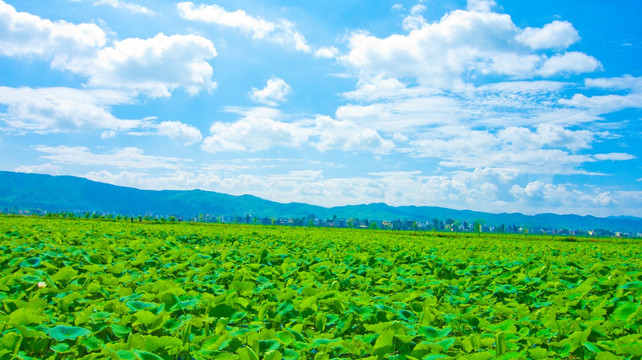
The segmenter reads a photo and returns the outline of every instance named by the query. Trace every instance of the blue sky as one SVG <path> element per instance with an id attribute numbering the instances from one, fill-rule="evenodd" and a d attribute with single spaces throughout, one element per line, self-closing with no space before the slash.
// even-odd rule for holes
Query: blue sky
<path id="1" fill-rule="evenodd" d="M 640 67 L 642 31 L 637 18 L 642 7 L 638 1 L 595 1 L 549 1 L 527 2 L 515 0 L 407 1 L 331 0 L 318 2 L 237 0 L 176 2 L 164 0 L 79 0 L 21 1 L 0 0 L 0 166 L 1 170 L 81 176 L 98 181 L 147 189 L 202 189 L 234 194 L 251 194 L 279 202 L 297 201 L 326 206 L 383 202 L 393 205 L 424 205 L 494 212 L 562 213 L 642 216 L 642 75 Z"/>

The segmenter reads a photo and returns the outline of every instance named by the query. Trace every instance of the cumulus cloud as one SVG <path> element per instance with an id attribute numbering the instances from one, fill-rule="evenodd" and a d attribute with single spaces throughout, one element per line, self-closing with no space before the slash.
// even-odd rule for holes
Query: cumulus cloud
<path id="1" fill-rule="evenodd" d="M 598 160 L 623 161 L 635 159 L 637 158 L 633 155 L 625 153 L 607 153 L 605 154 L 596 154 L 595 153 L 594 158 Z"/>
<path id="2" fill-rule="evenodd" d="M 416 15 L 421 13 L 427 10 L 426 6 L 425 6 L 421 4 L 416 4 L 411 8 L 410 12 L 412 15 Z"/>
<path id="3" fill-rule="evenodd" d="M 606 78 L 586 79 L 585 84 L 587 87 L 602 88 L 618 90 L 626 89 L 624 90 L 642 91 L 642 77 L 634 77 L 630 75 L 624 75 L 624 76 L 612 78 Z"/>
<path id="4" fill-rule="evenodd" d="M 590 174 L 581 169 L 581 165 L 595 160 L 589 155 L 577 154 L 577 150 L 588 149 L 595 138 L 595 134 L 587 130 L 570 130 L 554 124 L 541 124 L 536 128 L 510 127 L 494 132 L 487 130 L 475 130 L 464 126 L 450 127 L 444 126 L 432 130 L 429 138 L 419 138 L 411 142 L 411 146 L 416 156 L 438 158 L 440 166 L 471 169 L 482 168 L 505 168 L 521 174 Z"/>
<path id="5" fill-rule="evenodd" d="M 148 155 L 144 154 L 144 150 L 133 147 L 128 147 L 116 149 L 110 153 L 104 154 L 98 154 L 91 152 L 89 148 L 85 147 L 77 147 L 61 145 L 56 146 L 37 145 L 32 148 L 37 152 L 44 153 L 40 157 L 54 162 L 60 164 L 92 166 L 107 166 L 125 169 L 178 169 L 184 162 L 189 161 L 180 158 Z"/>
<path id="6" fill-rule="evenodd" d="M 339 54 L 339 50 L 335 47 L 331 46 L 333 47 L 321 47 L 317 49 L 314 53 L 315 58 L 320 58 L 331 59 L 336 58 Z"/>
<path id="7" fill-rule="evenodd" d="M 252 91 L 250 93 L 250 97 L 253 101 L 267 105 L 271 106 L 275 106 L 279 103 L 284 102 L 291 91 L 291 87 L 282 79 L 274 77 L 268 80 L 266 86 L 262 89 L 252 88 Z"/>
<path id="8" fill-rule="evenodd" d="M 7 56 L 37 56 L 52 60 L 56 63 L 63 62 L 69 57 L 90 52 L 106 44 L 106 34 L 100 27 L 94 24 L 73 24 L 62 20 L 56 21 L 47 20 L 25 12 L 19 12 L 12 6 L 0 0 L 0 51 L 0 55 Z"/>
<path id="9" fill-rule="evenodd" d="M 20 88 L 0 87 L 0 103 L 7 106 L 6 112 L 0 114 L 0 119 L 16 132 L 31 132 L 44 133 L 65 132 L 79 130 L 88 131 L 100 129 L 115 131 L 131 130 L 135 128 L 149 126 L 145 120 L 129 120 L 117 118 L 111 114 L 110 107 L 115 105 L 132 103 L 133 95 L 129 93 L 110 90 L 83 90 L 59 87 L 55 88 L 40 88 L 36 89 L 25 87 Z"/>
<path id="10" fill-rule="evenodd" d="M 14 169 L 15 172 L 28 173 L 48 174 L 51 175 L 59 175 L 60 173 L 61 167 L 48 163 L 33 165 L 23 165 L 19 166 Z"/>
<path id="11" fill-rule="evenodd" d="M 87 87 L 131 90 L 141 92 L 153 97 L 168 96 L 175 88 L 182 88 L 192 95 L 202 90 L 213 90 L 216 86 L 216 82 L 212 80 L 213 70 L 207 61 L 218 55 L 211 41 L 196 35 L 178 35 L 166 36 L 161 33 L 152 38 L 143 39 L 131 38 L 113 42 L 113 46 L 107 46 L 107 36 L 101 28 L 94 24 L 74 24 L 63 21 L 52 21 L 24 12 L 18 12 L 11 6 L 0 0 L 0 31 L 3 35 L 0 41 L 0 55 L 9 56 L 38 56 L 50 61 L 52 68 L 71 71 L 88 78 Z M 124 6 L 128 4 L 117 0 L 107 0 L 107 4 Z"/>
<path id="12" fill-rule="evenodd" d="M 211 135 L 203 140 L 202 149 L 209 152 L 238 151 L 246 151 L 255 152 L 277 147 L 299 147 L 307 144 L 321 151 L 333 150 L 354 151 L 366 151 L 385 155 L 394 149 L 393 141 L 383 139 L 377 132 L 369 128 L 356 126 L 353 122 L 338 121 L 326 116 L 320 116 L 313 120 L 300 120 L 296 122 L 285 122 L 266 117 L 256 113 L 249 113 L 238 121 L 229 123 L 223 122 L 216 122 L 210 127 Z"/>
<path id="13" fill-rule="evenodd" d="M 575 205 L 587 207 L 591 205 L 593 206 L 604 207 L 617 204 L 621 197 L 608 191 L 597 191 L 587 192 L 578 190 L 575 185 L 565 184 L 551 184 L 537 180 L 524 185 L 526 186 L 513 185 L 510 191 L 517 201 L 523 204 L 537 205 L 547 208 L 559 207 L 570 208 Z"/>
<path id="14" fill-rule="evenodd" d="M 258 151 L 280 146 L 293 147 L 299 146 L 308 139 L 308 134 L 307 130 L 296 125 L 277 121 L 269 118 L 252 116 L 247 116 L 238 121 L 231 123 L 215 122 L 210 129 L 211 135 L 204 140 L 202 146 L 203 150 L 210 152 L 233 151 Z"/>
<path id="15" fill-rule="evenodd" d="M 157 128 L 158 134 L 169 137 L 171 139 L 177 141 L 182 142 L 186 145 L 189 145 L 200 142 L 202 139 L 202 135 L 200 131 L 196 128 L 188 124 L 183 123 L 178 121 L 165 121 L 158 124 Z"/>
<path id="16" fill-rule="evenodd" d="M 98 0 L 94 2 L 94 5 L 105 5 L 110 6 L 114 8 L 124 10 L 133 13 L 141 14 L 150 16 L 155 14 L 153 11 L 141 5 L 129 2 L 118 0 Z"/>
<path id="17" fill-rule="evenodd" d="M 578 39 L 577 32 L 569 22 L 556 21 L 539 28 L 521 29 L 515 25 L 509 15 L 489 11 L 494 1 L 468 1 L 468 11 L 458 10 L 448 13 L 436 22 L 428 22 L 418 14 L 412 14 L 404 19 L 403 27 L 407 34 L 395 34 L 381 38 L 362 31 L 354 31 L 348 37 L 349 52 L 340 57 L 341 62 L 353 70 L 361 81 L 374 77 L 415 80 L 421 86 L 445 89 L 464 89 L 471 81 L 488 76 L 502 76 L 510 78 L 531 78 L 539 76 L 549 77 L 561 74 L 574 74 L 595 71 L 602 65 L 592 56 L 579 52 L 571 52 L 549 55 L 536 51 L 546 49 L 562 49 L 570 45 Z"/>
<path id="18" fill-rule="evenodd" d="M 605 114 L 610 113 L 628 108 L 642 108 L 642 93 L 631 93 L 633 94 L 621 95 L 613 95 L 615 94 L 604 95 L 586 96 L 582 94 L 576 94 L 570 99 L 560 99 L 559 103 L 564 105 L 587 110 L 595 114 Z"/>
<path id="19" fill-rule="evenodd" d="M 357 150 L 363 150 L 372 152 L 376 154 L 386 154 L 390 152 L 394 149 L 394 143 L 389 140 L 385 140 L 374 130 L 367 128 L 361 128 L 350 122 L 338 121 L 326 116 L 320 116 L 316 118 L 314 131 L 319 140 L 313 145 L 318 149 L 322 151 L 333 149 L 338 149 L 346 151 Z"/>
<path id="20" fill-rule="evenodd" d="M 201 90 L 213 90 L 216 86 L 216 82 L 212 80 L 213 70 L 211 65 L 206 61 L 218 55 L 211 41 L 200 36 L 194 35 L 177 35 L 167 36 L 161 33 L 152 38 L 145 39 L 131 38 L 115 42 L 114 46 L 100 49 L 94 57 L 77 58 L 64 64 L 64 68 L 83 74 L 89 77 L 88 85 L 92 87 L 101 87 L 139 91 L 147 94 L 152 97 L 166 97 L 176 88 L 183 88 L 192 95 L 197 93 Z"/>
<path id="21" fill-rule="evenodd" d="M 560 48 L 565 49 L 580 39 L 579 35 L 577 31 L 570 22 L 564 21 L 554 21 L 541 28 L 534 28 L 528 27 L 523 30 L 524 31 L 516 36 L 517 41 L 526 45 L 535 50 L 543 49 Z"/>
<path id="22" fill-rule="evenodd" d="M 538 74 L 548 77 L 560 74 L 577 74 L 589 72 L 592 72 L 601 68 L 601 63 L 593 57 L 580 52 L 567 52 L 565 53 L 555 55 L 545 60 L 541 68 L 537 70 Z"/>
<path id="23" fill-rule="evenodd" d="M 467 9 L 470 11 L 483 12 L 487 12 L 491 11 L 491 8 L 497 4 L 494 0 L 468 0 L 467 3 Z"/>
<path id="24" fill-rule="evenodd" d="M 237 29 L 250 35 L 255 39 L 268 40 L 299 51 L 310 53 L 312 49 L 302 34 L 294 29 L 295 25 L 289 20 L 283 19 L 273 22 L 249 15 L 244 10 L 228 11 L 216 4 L 206 5 L 197 5 L 191 2 L 182 2 L 177 4 L 177 8 L 180 16 L 188 20 L 204 22 Z"/>

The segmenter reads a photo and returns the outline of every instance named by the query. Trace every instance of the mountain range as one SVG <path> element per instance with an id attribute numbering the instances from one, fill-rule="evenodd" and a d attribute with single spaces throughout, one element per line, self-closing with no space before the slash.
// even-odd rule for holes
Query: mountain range
<path id="1" fill-rule="evenodd" d="M 526 226 L 533 228 L 580 229 L 585 230 L 600 229 L 625 232 L 642 232 L 642 218 L 632 217 L 615 217 L 601 218 L 590 216 L 548 214 L 528 215 L 517 213 L 496 214 L 466 210 L 457 210 L 440 207 L 416 206 L 403 206 L 395 207 L 380 203 L 331 207 L 324 207 L 300 203 L 279 203 L 248 195 L 237 196 L 201 190 L 144 190 L 101 183 L 78 177 L 68 176 L 57 176 L 0 171 L 0 209 L 18 209 L 22 210 L 37 209 L 48 211 L 83 211 L 118 214 L 133 216 L 149 214 L 164 215 L 182 215 L 187 218 L 202 214 L 238 216 L 297 218 L 313 215 L 318 218 L 327 219 L 332 217 L 377 220 L 403 220 L 430 221 L 436 218 L 444 221 L 448 219 L 473 221 L 480 220 L 489 225 Z"/>

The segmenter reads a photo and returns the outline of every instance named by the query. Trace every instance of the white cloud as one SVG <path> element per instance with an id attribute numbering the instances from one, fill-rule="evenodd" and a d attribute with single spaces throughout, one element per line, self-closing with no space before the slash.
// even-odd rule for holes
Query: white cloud
<path id="1" fill-rule="evenodd" d="M 595 58 L 580 52 L 571 52 L 549 55 L 535 51 L 544 47 L 562 48 L 573 41 L 576 32 L 570 23 L 560 21 L 549 24 L 540 29 L 528 28 L 524 30 L 516 26 L 509 15 L 491 12 L 492 1 L 469 1 L 469 11 L 459 10 L 448 13 L 438 21 L 430 23 L 418 14 L 410 15 L 402 22 L 407 34 L 395 34 L 381 38 L 362 31 L 354 31 L 347 37 L 349 51 L 339 58 L 362 81 L 377 77 L 415 82 L 424 87 L 452 90 L 463 90 L 471 83 L 490 76 L 502 76 L 510 79 L 583 73 L 597 70 L 602 66 Z M 529 46 L 516 42 L 516 37 Z"/>
<path id="2" fill-rule="evenodd" d="M 276 25 L 273 23 L 260 18 L 256 18 L 249 15 L 243 10 L 229 12 L 220 6 L 215 4 L 209 5 L 201 5 L 197 6 L 193 3 L 189 2 L 182 2 L 177 4 L 177 7 L 180 15 L 187 20 L 213 23 L 224 26 L 236 28 L 251 33 L 254 38 L 264 38 L 276 29 Z"/>
<path id="3" fill-rule="evenodd" d="M 467 8 L 469 11 L 482 12 L 490 12 L 492 7 L 496 5 L 496 2 L 493 0 L 468 0 L 467 3 Z"/>
<path id="4" fill-rule="evenodd" d="M 307 144 L 316 148 L 320 151 L 334 150 L 353 151 L 366 151 L 381 154 L 387 154 L 395 148 L 392 141 L 383 139 L 376 131 L 366 127 L 361 127 L 351 122 L 343 121 L 338 121 L 326 116 L 319 116 L 313 120 L 300 120 L 296 122 L 283 122 L 264 116 L 260 113 L 248 113 L 238 121 L 230 123 L 216 122 L 210 127 L 211 135 L 203 140 L 202 149 L 209 152 L 237 151 L 252 152 L 265 150 L 277 147 L 299 147 Z"/>
<path id="5" fill-rule="evenodd" d="M 507 169 L 520 174 L 590 174 L 581 169 L 581 165 L 595 160 L 589 155 L 579 155 L 576 151 L 589 148 L 597 135 L 587 130 L 569 130 L 555 124 L 541 124 L 534 130 L 521 127 L 509 127 L 494 133 L 487 130 L 474 130 L 465 126 L 447 126 L 436 128 L 410 141 L 410 148 L 416 156 L 436 158 L 441 166 L 455 168 L 464 168 L 468 169 L 487 168 Z"/>
<path id="6" fill-rule="evenodd" d="M 218 55 L 211 41 L 196 35 L 178 35 L 166 36 L 162 33 L 148 39 L 130 38 L 114 42 L 113 46 L 108 46 L 105 32 L 95 24 L 73 24 L 63 21 L 53 22 L 28 13 L 18 12 L 11 6 L 0 0 L 0 31 L 3 35 L 0 39 L 0 55 L 9 56 L 38 56 L 51 61 L 52 68 L 72 71 L 88 78 L 87 86 L 98 88 L 121 89 L 143 92 L 153 97 L 168 96 L 175 88 L 184 88 L 189 94 L 195 94 L 201 90 L 213 90 L 216 86 L 216 82 L 212 80 L 213 69 L 207 61 Z M 127 4 L 126 3 L 109 1 L 109 3 Z"/>
<path id="7" fill-rule="evenodd" d="M 417 15 L 427 10 L 426 6 L 425 6 L 421 4 L 416 4 L 411 8 L 410 13 L 413 15 Z"/>
<path id="8" fill-rule="evenodd" d="M 608 153 L 604 154 L 596 154 L 595 153 L 594 158 L 598 160 L 623 161 L 635 159 L 637 158 L 633 155 L 625 153 Z"/>
<path id="9" fill-rule="evenodd" d="M 339 53 L 339 51 L 337 48 L 332 46 L 333 47 L 321 47 L 316 50 L 314 54 L 315 58 L 321 58 L 332 59 L 338 57 Z"/>
<path id="10" fill-rule="evenodd" d="M 40 56 L 54 61 L 54 63 L 63 62 L 69 57 L 90 52 L 105 45 L 106 41 L 106 35 L 102 29 L 94 24 L 74 24 L 61 20 L 55 22 L 24 12 L 19 12 L 12 6 L 0 0 L 0 50 L 0 56 Z"/>
<path id="11" fill-rule="evenodd" d="M 634 77 L 630 75 L 625 75 L 621 77 L 612 78 L 608 78 L 586 79 L 584 84 L 589 87 L 604 88 L 618 90 L 624 89 L 629 90 L 633 90 L 637 92 L 642 91 L 642 77 Z"/>
<path id="12" fill-rule="evenodd" d="M 102 87 L 140 91 L 154 97 L 167 97 L 175 89 L 181 87 L 191 94 L 195 94 L 202 90 L 213 90 L 216 86 L 216 82 L 212 80 L 213 69 L 207 61 L 218 54 L 210 40 L 196 35 L 178 35 L 166 36 L 161 33 L 152 38 L 145 39 L 131 38 L 115 42 L 114 46 L 100 49 L 94 57 L 78 58 L 63 64 L 64 68 L 89 76 L 88 85 L 92 87 Z"/>
<path id="13" fill-rule="evenodd" d="M 565 208 L 570 210 L 575 206 L 582 206 L 587 212 L 590 206 L 603 207 L 607 207 L 618 204 L 620 200 L 624 200 L 617 194 L 607 191 L 599 191 L 586 192 L 578 190 L 575 185 L 567 184 L 554 185 L 537 180 L 527 184 L 523 187 L 518 185 L 513 185 L 510 191 L 513 196 L 518 200 L 518 203 L 527 204 L 531 206 L 538 205 L 544 208 Z"/>
<path id="14" fill-rule="evenodd" d="M 418 14 L 411 14 L 403 19 L 402 24 L 402 29 L 407 32 L 408 32 L 421 29 L 422 27 L 426 25 L 426 21 L 424 17 Z"/>
<path id="15" fill-rule="evenodd" d="M 360 80 L 357 85 L 357 89 L 353 91 L 344 93 L 342 95 L 349 100 L 366 101 L 374 101 L 382 99 L 391 99 L 403 93 L 407 93 L 406 86 L 397 79 L 391 78 L 374 77 L 366 80 Z"/>
<path id="16" fill-rule="evenodd" d="M 295 25 L 288 20 L 284 19 L 273 22 L 249 15 L 244 10 L 228 11 L 216 4 L 208 5 L 196 5 L 191 2 L 182 2 L 177 4 L 177 8 L 180 16 L 188 20 L 215 24 L 238 29 L 243 32 L 250 34 L 254 39 L 265 39 L 302 52 L 310 53 L 312 50 L 303 35 L 294 29 Z"/>
<path id="17" fill-rule="evenodd" d="M 339 107 L 336 112 L 336 119 L 353 122 L 359 126 L 372 128 L 383 133 L 399 133 L 412 134 L 421 129 L 437 125 L 456 125 L 469 116 L 458 98 L 435 95 L 437 96 L 420 96 L 397 99 L 393 98 L 387 101 L 383 100 L 375 103 L 363 105 L 355 104 L 350 104 Z M 363 92 L 351 93 L 350 96 L 384 96 L 376 93 L 379 89 L 384 93 L 396 86 L 393 82 L 371 89 L 364 88 Z"/>
<path id="18" fill-rule="evenodd" d="M 153 11 L 141 5 L 124 1 L 118 0 L 98 0 L 94 2 L 94 5 L 105 5 L 110 6 L 117 9 L 121 9 L 133 13 L 137 13 L 146 15 L 150 16 L 155 14 Z"/>
<path id="19" fill-rule="evenodd" d="M 271 106 L 275 106 L 279 103 L 284 102 L 291 91 L 291 87 L 282 79 L 274 77 L 268 80 L 266 86 L 262 89 L 252 88 L 250 95 L 250 97 L 253 101 Z"/>
<path id="20" fill-rule="evenodd" d="M 307 141 L 309 132 L 305 129 L 293 124 L 276 121 L 270 118 L 250 116 L 247 116 L 236 122 L 232 123 L 215 122 L 211 127 L 211 135 L 203 140 L 202 149 L 209 152 L 234 151 L 258 151 L 280 146 L 293 147 L 298 146 Z"/>
<path id="21" fill-rule="evenodd" d="M 538 74 L 548 77 L 560 74 L 577 74 L 596 71 L 602 67 L 601 63 L 593 57 L 580 52 L 568 52 L 555 55 L 545 60 L 541 68 L 537 70 Z"/>
<path id="22" fill-rule="evenodd" d="M 362 128 L 350 122 L 338 121 L 326 116 L 320 116 L 314 121 L 316 122 L 314 131 L 319 140 L 313 145 L 322 152 L 331 149 L 338 149 L 346 151 L 359 150 L 363 150 L 372 152 L 376 154 L 386 154 L 391 152 L 394 148 L 394 143 L 389 140 L 385 140 L 374 130 L 367 128 Z"/>
<path id="23" fill-rule="evenodd" d="M 61 87 L 35 89 L 24 87 L 20 88 L 0 87 L 0 104 L 8 105 L 5 113 L 0 113 L 0 121 L 3 121 L 15 131 L 20 132 L 34 132 L 41 133 L 64 132 L 79 130 L 89 131 L 99 129 L 105 129 L 115 131 L 128 130 L 149 125 L 143 120 L 130 120 L 118 119 L 111 114 L 110 109 L 111 105 L 127 104 L 132 102 L 133 97 L 131 93 L 109 90 L 81 90 Z"/>
<path id="24" fill-rule="evenodd" d="M 111 130 L 106 130 L 101 133 L 101 139 L 107 139 L 115 137 L 117 135 L 115 131 Z"/>
<path id="25" fill-rule="evenodd" d="M 42 174 L 59 175 L 61 170 L 60 166 L 58 166 L 48 163 L 33 165 L 21 165 L 14 169 L 14 171 L 24 173 L 35 173 Z"/>
<path id="26" fill-rule="evenodd" d="M 605 114 L 614 112 L 628 108 L 642 108 L 642 92 L 623 95 L 616 95 L 612 94 L 608 95 L 599 95 L 588 97 L 582 94 L 576 94 L 570 99 L 560 99 L 559 103 L 564 105 L 587 110 L 594 114 Z"/>
<path id="27" fill-rule="evenodd" d="M 404 5 L 400 3 L 396 3 L 391 6 L 391 10 L 396 10 L 398 11 L 403 10 L 405 9 Z"/>
<path id="28" fill-rule="evenodd" d="M 135 147 L 128 147 L 116 149 L 108 154 L 100 154 L 92 153 L 87 147 L 55 146 L 38 145 L 33 147 L 35 151 L 46 154 L 39 157 L 61 164 L 92 166 L 108 166 L 125 169 L 178 169 L 184 162 L 189 160 L 172 157 L 157 156 L 145 155 L 143 150 Z"/>
<path id="29" fill-rule="evenodd" d="M 537 50 L 542 49 L 551 49 L 558 48 L 565 49 L 580 39 L 579 34 L 572 24 L 566 21 L 554 21 L 541 28 L 534 28 L 528 27 L 523 30 L 524 31 L 516 36 L 517 41 Z"/>
<path id="30" fill-rule="evenodd" d="M 190 125 L 177 121 L 165 121 L 158 124 L 157 130 L 160 135 L 168 136 L 172 140 L 183 142 L 185 145 L 189 145 L 202 141 L 202 135 L 200 131 L 196 128 Z"/>

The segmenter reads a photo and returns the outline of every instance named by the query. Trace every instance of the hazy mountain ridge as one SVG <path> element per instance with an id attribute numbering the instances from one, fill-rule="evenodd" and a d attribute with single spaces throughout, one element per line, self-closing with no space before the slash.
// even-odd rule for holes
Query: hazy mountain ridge
<path id="1" fill-rule="evenodd" d="M 257 217 L 304 217 L 313 214 L 318 218 L 331 218 L 335 215 L 340 218 L 354 218 L 374 220 L 405 220 L 428 221 L 437 218 L 443 221 L 449 218 L 469 222 L 480 219 L 489 225 L 506 225 L 527 226 L 535 228 L 600 229 L 628 232 L 642 232 L 642 218 L 627 216 L 600 218 L 589 216 L 551 214 L 547 213 L 530 216 L 518 213 L 493 214 L 468 210 L 457 210 L 439 207 L 399 206 L 395 207 L 381 203 L 341 206 L 329 208 L 301 203 L 280 203 L 262 199 L 251 195 L 236 196 L 200 190 L 143 190 L 106 184 L 71 176 L 57 176 L 0 171 L 0 208 L 39 209 L 50 211 L 90 211 L 128 215 L 151 214 L 166 215 L 170 214 L 183 215 L 187 218 L 201 214 L 230 215 L 251 215 Z"/>

